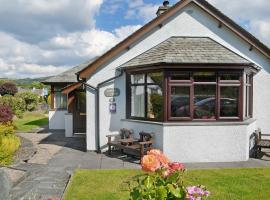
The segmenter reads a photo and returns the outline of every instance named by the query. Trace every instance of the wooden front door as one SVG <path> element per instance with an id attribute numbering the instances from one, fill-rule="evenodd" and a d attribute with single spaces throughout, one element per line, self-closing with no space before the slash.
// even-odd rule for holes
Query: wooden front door
<path id="1" fill-rule="evenodd" d="M 86 92 L 84 91 L 76 91 L 75 94 L 75 99 L 73 113 L 73 121 L 74 133 L 86 133 Z"/>

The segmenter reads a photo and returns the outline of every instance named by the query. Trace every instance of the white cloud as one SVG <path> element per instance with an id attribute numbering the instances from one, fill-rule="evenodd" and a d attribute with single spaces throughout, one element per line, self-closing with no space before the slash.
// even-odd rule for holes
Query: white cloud
<path id="1" fill-rule="evenodd" d="M 129 9 L 127 10 L 125 18 L 128 19 L 132 19 L 132 18 L 144 20 L 142 21 L 147 22 L 156 17 L 156 13 L 158 9 L 158 7 L 162 4 L 154 4 L 148 3 L 150 4 L 144 3 L 144 1 L 142 0 L 132 0 L 134 1 L 129 1 L 128 4 Z"/>
<path id="2" fill-rule="evenodd" d="M 0 0 L 0 30 L 14 35 L 18 39 L 32 43 L 39 41 L 45 40 L 53 36 L 57 33 L 63 33 L 88 30 L 95 27 L 95 15 L 98 13 L 103 0 L 29 0 Z"/>
<path id="3" fill-rule="evenodd" d="M 270 1 L 268 0 L 244 0 L 230 1 L 229 4 L 227 0 L 209 0 L 210 4 L 211 3 L 218 8 L 227 15 L 232 18 L 237 22 L 242 22 L 245 28 L 265 43 L 270 46 L 270 14 L 269 10 L 270 6 Z"/>
<path id="4" fill-rule="evenodd" d="M 94 28 L 88 31 L 77 32 L 60 35 L 58 35 L 44 42 L 35 45 L 20 41 L 8 34 L 1 32 L 0 33 L 0 77 L 7 77 L 11 78 L 18 77 L 36 77 L 54 75 L 60 73 L 65 70 L 80 63 L 100 55 L 115 45 L 140 27 L 139 25 L 135 26 L 124 26 L 117 29 L 112 32 L 109 32 Z"/>

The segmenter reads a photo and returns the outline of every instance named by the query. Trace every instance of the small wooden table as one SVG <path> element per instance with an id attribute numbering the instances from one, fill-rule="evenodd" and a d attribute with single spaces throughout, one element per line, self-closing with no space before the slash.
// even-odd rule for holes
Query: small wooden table
<path id="1" fill-rule="evenodd" d="M 138 139 L 130 138 L 126 139 L 120 139 L 119 141 L 122 145 L 127 146 L 131 146 L 133 143 L 138 142 Z"/>

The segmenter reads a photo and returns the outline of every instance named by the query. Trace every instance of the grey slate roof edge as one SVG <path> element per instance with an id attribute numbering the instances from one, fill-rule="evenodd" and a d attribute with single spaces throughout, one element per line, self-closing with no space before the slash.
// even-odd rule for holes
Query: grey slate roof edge
<path id="1" fill-rule="evenodd" d="M 95 61 L 98 57 L 96 57 L 75 67 L 68 69 L 68 70 L 61 73 L 55 76 L 49 78 L 49 79 L 42 81 L 42 83 L 47 84 L 62 84 L 66 83 L 70 84 L 78 82 L 77 81 L 77 75 L 76 75 L 80 70 L 85 68 L 90 64 Z M 66 78 L 66 79 L 64 82 L 63 79 Z"/>
<path id="2" fill-rule="evenodd" d="M 234 67 L 242 67 L 240 66 L 247 67 L 253 67 L 259 70 L 260 68 L 255 65 L 253 64 L 255 63 L 230 63 L 226 64 L 222 63 L 195 63 L 197 62 L 191 63 L 177 63 L 161 62 L 157 62 L 157 63 L 141 65 L 136 65 L 132 66 L 122 67 L 121 68 L 126 70 L 131 69 L 137 68 L 152 67 L 161 67 L 168 66 L 168 65 L 173 67 L 176 66 L 186 67 L 195 66 L 195 64 L 198 68 L 201 67 L 205 68 L 218 67 L 227 67 L 225 68 Z"/>
<path id="3" fill-rule="evenodd" d="M 230 49 L 222 44 L 213 39 L 214 38 L 208 37 L 204 37 L 209 39 L 221 46 L 226 49 L 232 53 L 233 53 L 245 60 L 246 60 L 252 64 L 252 62 L 251 62 L 239 54 Z"/>
<path id="4" fill-rule="evenodd" d="M 138 67 L 142 65 L 140 64 L 136 65 L 126 66 L 128 63 L 135 59 L 137 59 L 144 54 L 147 53 L 161 45 L 163 43 L 173 38 L 186 38 L 190 39 L 194 38 L 198 39 L 202 38 L 203 39 L 208 39 L 219 45 L 227 50 L 232 53 L 236 55 L 247 62 L 235 63 L 226 63 L 229 65 L 241 65 L 245 64 L 249 65 L 253 65 L 255 64 L 251 62 L 245 58 L 241 56 L 235 52 L 223 45 L 211 38 L 206 36 L 201 37 L 199 36 L 173 36 L 169 38 L 154 46 L 147 50 L 148 51 L 143 52 L 125 63 L 120 66 L 120 68 Z M 200 63 L 196 62 L 183 63 L 165 62 L 158 62 L 156 63 L 152 62 L 154 63 L 145 64 L 144 66 L 154 65 L 165 64 L 179 64 L 183 65 L 194 64 L 212 64 L 221 65 L 219 64 L 225 65 L 225 63 L 210 63 L 204 62 Z"/>

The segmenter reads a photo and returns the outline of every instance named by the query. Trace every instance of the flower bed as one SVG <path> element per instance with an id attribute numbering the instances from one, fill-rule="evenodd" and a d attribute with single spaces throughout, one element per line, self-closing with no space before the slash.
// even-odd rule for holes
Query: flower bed
<path id="1" fill-rule="evenodd" d="M 143 157 L 141 162 L 142 170 L 147 173 L 137 176 L 135 176 L 133 180 L 129 184 L 130 191 L 130 195 L 132 200 L 138 200 L 142 199 L 147 200 L 200 200 L 207 198 L 211 193 L 203 186 L 185 186 L 184 177 L 186 169 L 182 163 L 175 162 L 171 162 L 161 151 L 157 150 L 150 150 L 147 155 Z"/>

